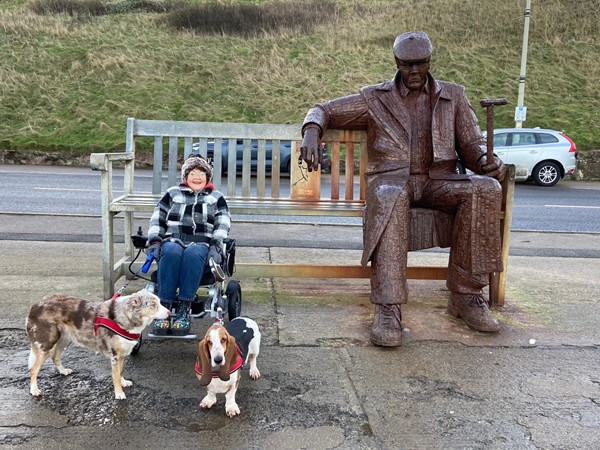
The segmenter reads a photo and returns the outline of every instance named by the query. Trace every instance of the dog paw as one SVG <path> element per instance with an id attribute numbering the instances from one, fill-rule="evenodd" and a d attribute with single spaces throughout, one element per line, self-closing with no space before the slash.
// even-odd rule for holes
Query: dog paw
<path id="1" fill-rule="evenodd" d="M 133 386 L 133 382 L 130 380 L 128 380 L 123 378 L 122 377 L 121 382 L 122 387 L 129 387 Z"/>
<path id="2" fill-rule="evenodd" d="M 205 397 L 200 403 L 200 407 L 205 409 L 209 409 L 210 408 L 214 405 L 215 401 L 210 401 L 212 400 L 208 399 Z"/>
<path id="3" fill-rule="evenodd" d="M 42 395 L 42 391 L 36 386 L 31 386 L 30 390 L 30 394 L 33 396 L 37 397 Z"/>
<path id="4" fill-rule="evenodd" d="M 226 408 L 226 413 L 228 417 L 235 417 L 235 416 L 240 414 L 240 411 L 236 403 L 234 405 L 227 407 Z"/>
<path id="5" fill-rule="evenodd" d="M 261 375 L 258 369 L 256 368 L 252 369 L 251 367 L 249 374 L 249 377 L 254 380 L 258 380 L 259 379 Z"/>
<path id="6" fill-rule="evenodd" d="M 115 392 L 115 399 L 120 400 L 125 400 L 126 398 L 126 396 L 124 392 Z"/>
<path id="7" fill-rule="evenodd" d="M 68 368 L 61 367 L 60 369 L 59 367 L 59 372 L 60 374 L 65 376 L 69 375 L 73 373 L 73 370 Z"/>

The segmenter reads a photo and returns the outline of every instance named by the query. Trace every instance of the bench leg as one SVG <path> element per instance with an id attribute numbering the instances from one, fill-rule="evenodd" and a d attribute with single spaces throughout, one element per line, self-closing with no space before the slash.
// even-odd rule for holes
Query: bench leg
<path id="1" fill-rule="evenodd" d="M 501 251 L 503 266 L 503 272 L 490 274 L 490 306 L 503 306 L 505 302 L 507 274 L 509 254 L 509 250 L 510 232 L 512 224 L 512 214 L 514 199 L 515 177 L 516 170 L 514 165 L 507 165 L 507 174 L 502 183 L 502 209 L 504 212 L 504 217 L 501 221 Z"/>
<path id="2" fill-rule="evenodd" d="M 501 302 L 499 297 L 500 291 L 500 273 L 495 272 L 490 274 L 489 279 L 490 277 L 489 288 L 489 302 L 490 306 L 502 306 L 504 302 L 504 296 Z"/>
<path id="3" fill-rule="evenodd" d="M 124 215 L 124 231 L 125 249 L 125 253 L 130 262 L 133 260 L 134 254 L 135 249 L 133 245 L 133 241 L 129 238 L 134 234 L 134 217 L 132 212 L 125 212 Z"/>
<path id="4" fill-rule="evenodd" d="M 101 179 L 102 193 L 101 197 L 102 225 L 102 241 L 103 249 L 102 253 L 103 269 L 103 293 L 104 299 L 110 299 L 114 293 L 114 281 L 113 277 L 114 261 L 114 223 L 113 219 L 114 215 L 109 209 L 109 204 L 112 194 L 110 185 L 112 176 L 111 170 L 101 171 Z"/>

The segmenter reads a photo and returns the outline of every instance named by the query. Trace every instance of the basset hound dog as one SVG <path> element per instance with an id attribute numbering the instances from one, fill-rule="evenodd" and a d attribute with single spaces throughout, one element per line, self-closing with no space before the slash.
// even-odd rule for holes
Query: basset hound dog
<path id="1" fill-rule="evenodd" d="M 226 401 L 225 408 L 227 416 L 232 417 L 239 415 L 240 411 L 235 399 L 240 379 L 240 374 L 243 364 L 248 363 L 250 368 L 249 375 L 251 379 L 257 380 L 260 376 L 256 361 L 260 348 L 261 335 L 257 323 L 251 319 L 244 317 L 239 317 L 232 320 L 225 326 L 216 323 L 209 328 L 199 344 L 197 361 L 195 367 L 196 375 L 202 386 L 206 386 L 207 393 L 200 403 L 201 408 L 211 408 L 217 400 L 216 394 L 225 394 Z"/>

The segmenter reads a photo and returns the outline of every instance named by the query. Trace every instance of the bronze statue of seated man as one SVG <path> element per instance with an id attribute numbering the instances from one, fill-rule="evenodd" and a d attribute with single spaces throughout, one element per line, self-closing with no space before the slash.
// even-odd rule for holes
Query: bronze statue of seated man
<path id="1" fill-rule="evenodd" d="M 302 129 L 303 138 L 301 153 L 310 170 L 318 168 L 320 139 L 326 128 L 367 130 L 368 166 L 366 173 L 366 205 L 364 215 L 363 253 L 361 261 L 364 267 L 371 260 L 371 300 L 375 305 L 375 314 L 370 337 L 373 344 L 383 346 L 400 346 L 402 341 L 401 304 L 407 303 L 408 289 L 406 280 L 409 206 L 418 206 L 455 212 L 447 284 L 451 293 L 448 302 L 448 313 L 463 320 L 471 328 L 479 331 L 498 332 L 501 326 L 491 313 L 481 290 L 489 283 L 489 273 L 502 271 L 500 226 L 501 184 L 507 170 L 499 157 L 488 158 L 483 137 L 474 111 L 466 96 L 463 86 L 434 79 L 429 70 L 433 45 L 425 32 L 408 32 L 396 37 L 393 47 L 397 70 L 393 79 L 380 84 L 363 87 L 358 93 L 317 104 L 307 112 Z M 456 170 L 458 157 L 464 166 L 478 175 L 459 174 Z"/>

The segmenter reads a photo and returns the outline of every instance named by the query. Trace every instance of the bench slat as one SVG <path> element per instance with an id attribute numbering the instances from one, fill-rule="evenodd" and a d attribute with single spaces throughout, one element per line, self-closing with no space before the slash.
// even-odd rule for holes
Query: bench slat
<path id="1" fill-rule="evenodd" d="M 163 144 L 162 137 L 155 137 L 154 142 L 153 174 L 153 178 L 152 191 L 155 194 L 159 194 L 162 189 L 162 176 L 163 154 Z"/>
<path id="2" fill-rule="evenodd" d="M 230 210 L 233 214 L 266 215 L 280 214 L 285 215 L 308 215 L 312 216 L 323 215 L 328 216 L 361 217 L 364 206 L 364 201 L 340 201 L 334 202 L 326 200 L 320 201 L 312 200 L 271 199 L 241 198 L 226 199 Z M 144 194 L 124 195 L 113 200 L 110 206 L 110 212 L 152 212 L 161 196 L 148 193 Z"/>
<path id="3" fill-rule="evenodd" d="M 371 266 L 364 267 L 357 265 L 317 265 L 295 264 L 248 264 L 240 263 L 236 265 L 236 271 L 235 275 L 242 277 L 257 277 L 312 278 L 370 278 L 371 274 Z M 415 266 L 407 268 L 407 277 L 410 279 L 422 279 L 445 280 L 447 276 L 447 267 L 439 266 Z"/>
<path id="4" fill-rule="evenodd" d="M 192 136 L 198 137 L 202 136 L 225 139 L 243 137 L 249 139 L 268 139 L 291 140 L 301 140 L 301 127 L 297 125 L 263 124 L 233 123 L 207 122 L 177 121 L 147 120 L 141 119 L 130 119 L 134 121 L 133 135 L 142 137 L 167 136 L 181 137 Z"/>
<path id="5" fill-rule="evenodd" d="M 349 200 L 353 199 L 354 193 L 353 179 L 354 177 L 354 142 L 348 141 L 346 144 L 345 176 L 345 199 Z"/>
<path id="6" fill-rule="evenodd" d="M 281 171 L 280 167 L 281 163 L 281 140 L 272 140 L 272 156 L 271 179 L 271 198 L 280 198 L 280 181 Z"/>
<path id="7" fill-rule="evenodd" d="M 340 196 L 339 188 L 340 182 L 340 141 L 336 141 L 332 143 L 331 158 L 331 200 L 339 200 Z"/>

